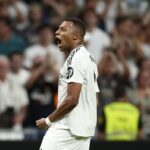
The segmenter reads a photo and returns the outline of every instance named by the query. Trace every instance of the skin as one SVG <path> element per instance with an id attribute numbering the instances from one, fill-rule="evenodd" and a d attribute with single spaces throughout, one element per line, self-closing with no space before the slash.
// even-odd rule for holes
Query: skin
<path id="1" fill-rule="evenodd" d="M 83 39 L 80 34 L 80 33 L 77 28 L 76 28 L 72 22 L 67 21 L 63 21 L 59 27 L 59 28 L 56 32 L 56 38 L 60 39 L 61 42 L 57 44 L 61 51 L 63 51 L 66 55 L 70 55 L 69 54 L 73 49 L 82 44 L 83 40 Z M 64 100 L 54 112 L 48 116 L 49 120 L 52 122 L 56 121 L 61 118 L 68 113 L 74 109 L 77 105 L 79 100 L 80 92 L 81 92 L 82 84 L 76 83 L 69 83 L 67 86 L 67 95 Z M 36 126 L 39 128 L 45 129 L 48 128 L 48 127 L 45 122 L 45 118 L 42 118 L 36 121 Z"/>
<path id="2" fill-rule="evenodd" d="M 0 80 L 1 82 L 5 81 L 7 74 L 9 70 L 9 62 L 8 61 L 1 58 L 0 61 Z"/>

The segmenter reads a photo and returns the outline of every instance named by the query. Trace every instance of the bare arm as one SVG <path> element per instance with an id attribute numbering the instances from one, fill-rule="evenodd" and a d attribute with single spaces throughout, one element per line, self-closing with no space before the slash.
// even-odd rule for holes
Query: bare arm
<path id="1" fill-rule="evenodd" d="M 56 121 L 61 118 L 68 113 L 78 104 L 80 93 L 82 86 L 80 83 L 69 83 L 67 87 L 67 95 L 63 102 L 60 105 L 52 114 L 48 116 L 50 121 L 52 122 Z M 37 127 L 42 128 L 46 128 L 47 124 L 46 126 L 45 119 L 43 118 L 36 121 L 36 123 Z"/>
<path id="2" fill-rule="evenodd" d="M 41 65 L 41 66 L 35 69 L 32 69 L 31 74 L 25 86 L 28 88 L 31 88 L 36 81 L 38 80 L 41 75 L 45 70 L 45 67 Z"/>
<path id="3" fill-rule="evenodd" d="M 17 114 L 16 113 L 13 119 L 14 124 L 21 123 L 21 125 L 26 117 L 27 113 L 27 106 L 23 106 Z"/>

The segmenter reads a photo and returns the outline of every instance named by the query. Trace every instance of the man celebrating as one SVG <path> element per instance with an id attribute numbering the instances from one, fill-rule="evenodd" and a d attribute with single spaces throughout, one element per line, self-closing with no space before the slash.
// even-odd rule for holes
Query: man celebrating
<path id="1" fill-rule="evenodd" d="M 43 118 L 36 121 L 37 127 L 41 128 L 45 128 L 49 127 L 49 128 L 44 137 L 41 146 L 41 150 L 89 150 L 90 140 L 94 134 L 95 130 L 97 114 L 96 110 L 97 104 L 96 98 L 96 94 L 99 90 L 97 85 L 97 81 L 98 73 L 96 64 L 93 58 L 89 52 L 85 48 L 82 44 L 83 44 L 85 32 L 85 25 L 80 19 L 76 18 L 66 18 L 61 24 L 56 32 L 56 38 L 58 42 L 58 46 L 68 57 L 60 71 L 59 85 L 58 90 L 58 106 L 56 110 L 46 118 Z"/>

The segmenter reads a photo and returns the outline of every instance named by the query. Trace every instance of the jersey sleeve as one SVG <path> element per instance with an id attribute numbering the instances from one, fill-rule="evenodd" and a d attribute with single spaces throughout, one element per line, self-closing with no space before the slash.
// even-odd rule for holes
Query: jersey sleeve
<path id="1" fill-rule="evenodd" d="M 70 65 L 68 65 L 67 72 L 67 83 L 75 82 L 76 83 L 81 83 L 82 84 L 84 80 L 85 75 L 85 71 L 84 64 L 83 64 L 81 59 L 77 60 L 78 59 L 74 59 Z"/>
<path id="2" fill-rule="evenodd" d="M 96 93 L 100 92 L 99 87 L 97 81 L 95 84 L 95 91 Z"/>

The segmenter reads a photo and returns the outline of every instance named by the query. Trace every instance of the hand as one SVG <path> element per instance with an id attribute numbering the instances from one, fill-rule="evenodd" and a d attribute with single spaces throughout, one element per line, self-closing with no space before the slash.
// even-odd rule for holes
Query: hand
<path id="1" fill-rule="evenodd" d="M 38 120 L 36 120 L 36 126 L 41 129 L 47 129 L 49 126 L 46 124 L 45 119 L 46 118 L 42 118 Z"/>

